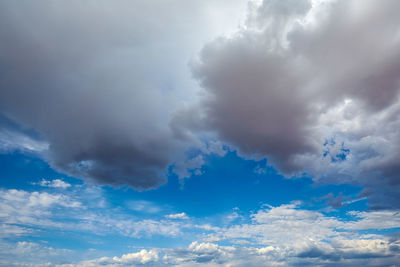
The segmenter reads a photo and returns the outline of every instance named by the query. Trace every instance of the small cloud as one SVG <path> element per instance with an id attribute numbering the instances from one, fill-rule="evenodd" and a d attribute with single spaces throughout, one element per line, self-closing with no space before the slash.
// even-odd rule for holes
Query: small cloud
<path id="1" fill-rule="evenodd" d="M 39 184 L 40 186 L 54 188 L 63 188 L 63 189 L 67 188 L 71 186 L 70 184 L 63 181 L 59 179 L 49 180 L 42 179 L 42 180 Z"/>
<path id="2" fill-rule="evenodd" d="M 189 219 L 189 218 L 183 211 L 182 213 L 172 214 L 166 215 L 165 217 L 169 219 Z"/>
<path id="3" fill-rule="evenodd" d="M 267 173 L 267 171 L 266 167 L 263 167 L 259 165 L 257 165 L 254 169 L 253 171 L 255 171 L 253 172 L 259 175 L 262 175 Z"/>
<path id="4" fill-rule="evenodd" d="M 161 211 L 161 208 L 155 204 L 151 202 L 142 200 L 138 200 L 136 201 L 129 201 L 127 204 L 128 207 L 133 210 L 138 212 L 149 213 L 157 213 Z"/>
<path id="5" fill-rule="evenodd" d="M 207 155 L 213 154 L 217 155 L 221 157 L 224 157 L 229 150 L 229 148 L 219 141 L 208 141 L 204 146 L 202 149 L 202 152 Z"/>
<path id="6" fill-rule="evenodd" d="M 202 154 L 200 154 L 195 157 L 185 161 L 179 162 L 176 163 L 173 169 L 173 172 L 178 175 L 179 179 L 189 178 L 193 174 L 197 175 L 201 175 L 202 174 L 201 169 L 205 162 Z"/>

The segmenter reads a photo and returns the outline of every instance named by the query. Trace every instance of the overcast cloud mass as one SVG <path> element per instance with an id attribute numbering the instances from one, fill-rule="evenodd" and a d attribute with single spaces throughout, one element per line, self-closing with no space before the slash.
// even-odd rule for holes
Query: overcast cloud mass
<path id="1" fill-rule="evenodd" d="M 267 262 L 271 266 L 391 266 L 399 261 L 400 155 L 400 0 L 147 0 L 93 1 L 5 0 L 0 2 L 0 176 L 0 266 L 30 266 L 30 256 L 34 266 L 262 266 Z M 60 242 L 48 243 L 48 236 L 66 237 L 68 233 L 83 234 L 88 243 L 80 247 L 82 254 Z M 108 240 L 118 240 L 119 244 L 133 240 L 141 244 L 122 249 L 93 249 Z M 19 262 L 9 260 L 9 256 L 26 255 Z M 258 197 L 260 187 L 265 189 L 265 199 Z"/>

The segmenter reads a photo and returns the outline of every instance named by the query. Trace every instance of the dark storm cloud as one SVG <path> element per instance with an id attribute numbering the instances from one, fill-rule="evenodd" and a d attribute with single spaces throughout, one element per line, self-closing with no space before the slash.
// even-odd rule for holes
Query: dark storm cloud
<path id="1" fill-rule="evenodd" d="M 247 22 L 234 36 L 220 38 L 204 47 L 197 61 L 192 64 L 193 73 L 208 93 L 202 100 L 205 122 L 209 128 L 215 130 L 223 141 L 231 143 L 245 154 L 265 156 L 286 175 L 300 174 L 305 171 L 320 182 L 353 183 L 369 188 L 377 188 L 370 197 L 371 205 L 382 208 L 400 208 L 399 188 L 400 122 L 399 118 L 400 58 L 400 17 L 396 14 L 400 7 L 400 2 L 391 0 L 377 1 L 323 1 L 293 1 L 263 0 L 259 5 L 251 4 Z M 324 145 L 331 137 L 336 140 Z"/>
<path id="2" fill-rule="evenodd" d="M 184 49 L 194 35 L 193 28 L 199 28 L 202 2 L 185 3 L 180 1 L 140 1 L 102 1 L 1 1 L 0 9 L 0 113 L 23 127 L 37 131 L 51 146 L 45 157 L 52 166 L 76 176 L 91 178 L 103 183 L 128 184 L 138 189 L 152 188 L 164 183 L 163 173 L 168 165 L 180 157 L 182 144 L 174 140 L 168 126 L 169 116 L 179 100 L 179 92 L 175 90 L 181 74 L 180 68 L 188 63 L 185 57 L 189 50 Z"/>

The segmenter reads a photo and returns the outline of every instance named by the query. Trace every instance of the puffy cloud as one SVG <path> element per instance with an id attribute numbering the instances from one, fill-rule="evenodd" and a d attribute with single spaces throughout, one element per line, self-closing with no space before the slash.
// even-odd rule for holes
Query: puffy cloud
<path id="1" fill-rule="evenodd" d="M 189 219 L 189 217 L 185 214 L 187 213 L 181 212 L 183 213 L 169 214 L 164 217 L 171 219 Z"/>
<path id="2" fill-rule="evenodd" d="M 202 154 L 200 154 L 195 157 L 184 161 L 178 162 L 174 165 L 173 172 L 177 174 L 180 179 L 189 178 L 192 174 L 199 175 L 202 173 L 201 168 L 205 163 L 204 159 Z"/>
<path id="3" fill-rule="evenodd" d="M 146 250 L 144 249 L 140 251 L 135 253 L 124 254 L 120 257 L 116 257 L 116 256 L 112 258 L 104 257 L 98 259 L 85 261 L 77 264 L 65 264 L 59 266 L 63 267 L 78 267 L 113 266 L 141 266 L 145 265 L 148 266 L 152 266 L 152 263 L 159 261 L 158 252 L 155 250 Z"/>
<path id="4" fill-rule="evenodd" d="M 25 128 L 34 130 L 49 144 L 48 151 L 42 153 L 48 162 L 57 169 L 72 175 L 94 180 L 101 183 L 122 185 L 127 184 L 139 190 L 154 188 L 164 183 L 166 167 L 178 160 L 183 160 L 186 143 L 174 137 L 169 125 L 170 115 L 181 102 L 192 99 L 197 86 L 191 79 L 187 66 L 188 61 L 196 52 L 204 41 L 210 40 L 217 34 L 236 26 L 241 14 L 243 1 L 197 1 L 183 2 L 174 0 L 162 1 L 124 1 L 116 3 L 104 1 L 33 2 L 2 1 L 0 5 L 0 33 L 2 41 L 0 48 L 0 81 L 0 113 Z M 1 140 L 0 147 L 10 147 L 7 141 L 11 135 L 15 143 L 23 143 L 30 149 L 41 150 L 42 146 L 38 147 L 30 145 L 30 140 L 12 133 L 0 131 Z M 234 16 L 220 23 L 219 19 L 229 17 L 224 7 L 227 2 Z"/>
<path id="5" fill-rule="evenodd" d="M 158 255 L 156 251 L 152 250 L 148 251 L 143 249 L 140 252 L 128 254 L 123 255 L 121 258 L 115 257 L 113 259 L 114 262 L 129 264 L 141 263 L 144 264 L 153 261 L 157 261 L 158 259 Z"/>
<path id="6" fill-rule="evenodd" d="M 208 129 L 215 130 L 222 141 L 229 143 L 240 150 L 242 154 L 265 157 L 283 173 L 289 176 L 306 172 L 320 182 L 343 183 L 353 183 L 373 189 L 369 197 L 372 208 L 399 208 L 399 165 L 396 160 L 400 152 L 399 109 L 400 105 L 399 52 L 398 48 L 400 41 L 398 30 L 400 19 L 395 12 L 399 7 L 399 2 L 391 0 L 379 1 L 366 1 L 362 6 L 356 1 L 293 1 L 265 0 L 251 2 L 247 21 L 237 33 L 227 37 L 218 38 L 204 47 L 197 61 L 192 64 L 193 73 L 205 90 L 204 96 L 199 104 L 202 108 L 198 117 Z M 188 119 L 181 118 L 182 123 L 187 123 Z M 187 124 L 195 130 L 200 128 Z M 188 112 L 188 117 L 197 117 Z"/>
<path id="7" fill-rule="evenodd" d="M 68 183 L 64 182 L 64 181 L 59 179 L 49 180 L 42 179 L 42 180 L 39 184 L 44 187 L 58 188 L 62 188 L 64 189 L 72 186 Z"/>
<path id="8" fill-rule="evenodd" d="M 394 264 L 399 258 L 392 254 L 388 256 L 387 251 L 387 242 L 383 240 L 360 240 L 356 242 L 347 242 L 343 244 L 343 249 L 347 251 L 339 254 L 333 251 L 324 251 L 325 248 L 312 248 L 296 255 L 287 254 L 279 248 L 270 246 L 258 248 L 246 247 L 220 246 L 216 244 L 195 242 L 191 243 L 187 248 L 171 249 L 162 249 L 142 250 L 135 253 L 125 254 L 120 257 L 110 258 L 106 257 L 93 260 L 85 261 L 75 264 L 70 264 L 60 265 L 63 267 L 84 267 L 104 265 L 109 266 L 208 266 L 296 266 L 302 265 L 335 266 L 357 266 L 360 264 L 367 266 L 380 266 L 390 264 Z"/>
<path id="9" fill-rule="evenodd" d="M 335 217 L 330 217 L 318 211 L 300 209 L 298 203 L 293 204 L 283 205 L 277 207 L 269 207 L 260 210 L 252 215 L 250 224 L 237 224 L 223 229 L 219 229 L 216 234 L 210 234 L 210 237 L 219 240 L 225 240 L 246 239 L 257 244 L 268 244 L 281 247 L 290 245 L 294 247 L 298 246 L 301 247 L 310 242 L 321 242 L 324 240 L 340 240 L 352 237 L 349 231 L 373 230 L 394 229 L 400 227 L 400 214 L 396 211 L 377 211 L 361 212 L 351 211 L 347 213 L 348 219 L 339 219 Z M 297 240 L 295 242 L 290 240 Z"/>
<path id="10" fill-rule="evenodd" d="M 183 179 L 191 177 L 193 175 L 201 175 L 202 171 L 201 169 L 206 163 L 205 158 L 206 156 L 215 155 L 222 157 L 229 151 L 229 147 L 223 144 L 222 142 L 218 141 L 209 140 L 199 143 L 198 139 L 197 142 L 198 150 L 199 150 L 197 155 L 187 159 L 180 161 L 176 162 L 171 170 L 179 177 L 181 183 L 183 184 Z"/>

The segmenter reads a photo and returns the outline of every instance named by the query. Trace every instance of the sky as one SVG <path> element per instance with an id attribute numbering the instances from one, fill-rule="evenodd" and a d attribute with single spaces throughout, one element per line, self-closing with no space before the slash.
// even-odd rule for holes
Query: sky
<path id="1" fill-rule="evenodd" d="M 0 266 L 54 266 L 63 267 L 122 266 L 232 267 L 247 266 L 399 266 L 400 258 L 400 59 L 400 2 L 396 0 L 121 0 L 55 1 L 3 0 L 0 4 Z"/>

